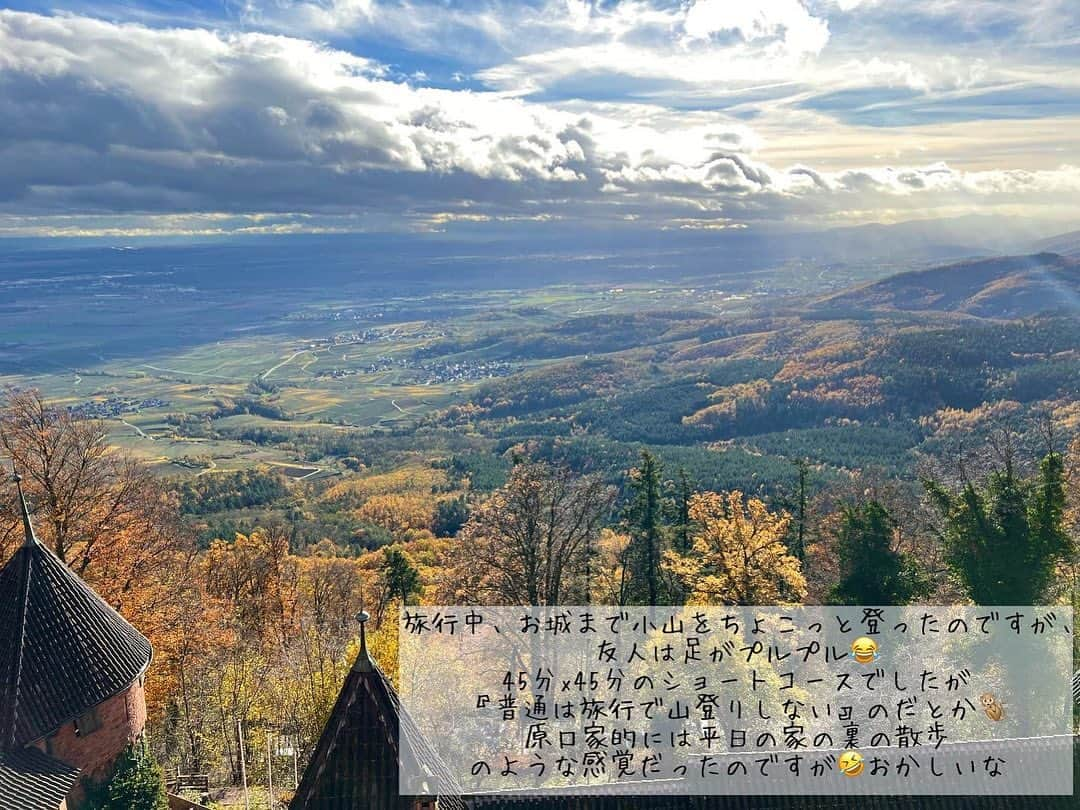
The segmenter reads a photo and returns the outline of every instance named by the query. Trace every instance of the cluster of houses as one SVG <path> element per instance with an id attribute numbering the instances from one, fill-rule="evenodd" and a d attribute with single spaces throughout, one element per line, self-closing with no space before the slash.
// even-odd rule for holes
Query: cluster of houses
<path id="1" fill-rule="evenodd" d="M 138 400 L 122 397 L 110 397 L 103 400 L 91 400 L 68 406 L 67 410 L 71 415 L 79 418 L 92 419 L 118 418 L 128 414 L 138 413 L 144 410 L 169 407 L 172 402 L 159 398 L 151 398 Z"/>
<path id="2" fill-rule="evenodd" d="M 339 379 L 365 374 L 374 374 L 397 370 L 411 370 L 417 384 L 430 385 L 483 380 L 509 376 L 517 370 L 512 364 L 502 361 L 417 363 L 406 358 L 396 358 L 385 356 L 379 356 L 372 362 L 361 368 L 338 368 L 320 372 L 317 376 L 322 378 Z"/>

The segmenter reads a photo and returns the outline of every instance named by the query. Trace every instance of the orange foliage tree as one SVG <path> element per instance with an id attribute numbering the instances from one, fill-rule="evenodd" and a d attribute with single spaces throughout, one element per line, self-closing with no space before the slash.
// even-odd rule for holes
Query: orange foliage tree
<path id="1" fill-rule="evenodd" d="M 176 502 L 141 463 L 109 446 L 107 432 L 100 422 L 76 418 L 65 411 L 50 407 L 36 390 L 9 393 L 0 409 L 0 446 L 22 475 L 40 538 L 66 563 L 151 640 L 156 653 L 146 696 L 152 716 L 160 714 L 165 696 L 175 687 L 172 665 L 182 640 L 177 629 L 194 556 L 194 546 L 180 524 Z M 6 560 L 22 534 L 12 489 L 6 489 L 0 504 L 0 552 Z"/>

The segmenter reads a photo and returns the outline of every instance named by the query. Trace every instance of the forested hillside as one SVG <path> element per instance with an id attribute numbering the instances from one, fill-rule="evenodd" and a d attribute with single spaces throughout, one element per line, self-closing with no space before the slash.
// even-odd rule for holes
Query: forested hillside
<path id="1" fill-rule="evenodd" d="M 554 603 L 853 604 L 1070 602 L 1080 515 L 1080 362 L 1080 320 L 1046 290 L 1075 283 L 1075 267 L 1065 260 L 1027 257 L 906 274 L 825 299 L 806 295 L 742 302 L 720 312 L 696 291 L 695 303 L 592 315 L 552 308 L 506 314 L 487 310 L 411 327 L 425 339 L 388 360 L 405 369 L 496 369 L 415 415 L 372 427 L 304 419 L 281 401 L 303 395 L 296 380 L 276 384 L 263 373 L 232 397 L 204 390 L 189 410 L 174 408 L 158 432 L 207 451 L 166 466 L 115 445 L 115 418 L 58 406 L 33 388 L 9 389 L 0 410 L 0 445 L 21 469 L 42 539 L 151 639 L 156 653 L 148 682 L 153 749 L 168 771 L 209 772 L 220 786 L 240 779 L 239 729 L 276 729 L 310 752 L 356 651 L 355 613 L 362 607 L 373 613 L 372 651 L 388 673 L 395 671 L 397 607 L 417 603 Z M 21 536 L 8 484 L 1 495 L 4 558 Z M 248 731 L 247 756 L 264 759 L 265 734 Z M 242 447 L 242 465 L 228 467 L 213 447 Z M 998 293 L 1030 286 L 1038 276 L 1040 293 L 1002 299 Z M 140 448 L 164 442 L 142 435 Z"/>
<path id="2" fill-rule="evenodd" d="M 900 274 L 850 291 L 827 297 L 818 305 L 822 309 L 883 309 L 961 313 L 993 318 L 1014 318 L 1031 316 L 1048 311 L 1067 309 L 1080 293 L 1080 261 L 1049 252 L 1034 255 L 973 260 L 946 266 Z"/>

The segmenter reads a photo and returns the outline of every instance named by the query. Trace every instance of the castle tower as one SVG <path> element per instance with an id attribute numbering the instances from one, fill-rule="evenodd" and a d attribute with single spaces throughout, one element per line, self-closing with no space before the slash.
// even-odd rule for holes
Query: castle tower
<path id="1" fill-rule="evenodd" d="M 60 560 L 36 537 L 19 479 L 15 477 L 24 528 L 24 543 L 0 571 L 0 788 L 0 807 L 24 810 L 75 810 L 82 796 L 79 778 L 107 779 L 119 754 L 142 734 L 146 720 L 144 676 L 153 654 L 149 642 Z"/>
<path id="2" fill-rule="evenodd" d="M 293 810 L 468 810 L 459 795 L 433 796 L 424 784 L 410 785 L 404 790 L 399 789 L 399 762 L 405 761 L 411 764 L 412 773 L 425 772 L 442 784 L 453 784 L 453 777 L 407 714 L 402 709 L 395 689 L 368 653 L 365 625 L 370 616 L 363 610 L 357 617 L 360 627 L 360 649 L 289 807 Z"/>

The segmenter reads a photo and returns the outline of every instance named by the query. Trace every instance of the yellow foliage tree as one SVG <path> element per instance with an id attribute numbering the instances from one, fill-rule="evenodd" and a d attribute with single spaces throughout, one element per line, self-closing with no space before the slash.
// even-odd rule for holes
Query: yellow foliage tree
<path id="1" fill-rule="evenodd" d="M 601 530 L 595 544 L 592 575 L 590 585 L 590 601 L 597 604 L 607 604 L 620 605 L 625 604 L 627 597 L 628 574 L 625 562 L 630 540 L 629 535 L 606 528 Z"/>
<path id="2" fill-rule="evenodd" d="M 445 471 L 418 464 L 408 464 L 388 472 L 348 478 L 330 487 L 320 498 L 326 502 L 358 502 L 376 495 L 431 492 L 435 488 L 441 488 L 446 485 L 447 479 Z"/>
<path id="3" fill-rule="evenodd" d="M 381 526 L 397 537 L 401 537 L 407 533 L 413 531 L 430 529 L 434 516 L 435 504 L 430 497 L 417 494 L 406 494 L 390 493 L 371 496 L 355 513 L 359 519 Z"/>
<path id="4" fill-rule="evenodd" d="M 806 585 L 799 560 L 790 554 L 785 543 L 790 517 L 787 513 L 772 514 L 760 499 L 745 500 L 742 492 L 736 490 L 725 494 L 707 492 L 693 496 L 690 506 L 691 519 L 700 527 L 693 539 L 691 550 L 685 555 L 671 550 L 664 554 L 663 566 L 684 584 L 691 604 L 765 605 L 798 603 L 805 597 Z"/>

